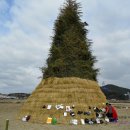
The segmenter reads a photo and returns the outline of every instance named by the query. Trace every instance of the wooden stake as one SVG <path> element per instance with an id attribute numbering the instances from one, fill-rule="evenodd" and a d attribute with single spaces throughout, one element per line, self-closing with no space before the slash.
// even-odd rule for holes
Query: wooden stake
<path id="1" fill-rule="evenodd" d="M 6 118 L 6 125 L 5 130 L 8 130 L 9 122 L 8 118 L 7 120 Z"/>

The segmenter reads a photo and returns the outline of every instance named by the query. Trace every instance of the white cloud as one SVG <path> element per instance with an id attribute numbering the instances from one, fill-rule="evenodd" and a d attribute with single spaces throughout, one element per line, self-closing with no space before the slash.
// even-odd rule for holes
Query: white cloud
<path id="1" fill-rule="evenodd" d="M 100 70 L 101 75 L 99 77 L 100 82 L 107 81 L 107 83 L 111 83 L 121 85 L 125 87 L 129 87 L 129 82 L 128 77 L 130 74 L 129 65 L 130 67 L 130 57 L 129 52 L 130 46 L 129 42 L 130 44 L 129 34 L 130 36 L 130 30 L 123 30 L 119 31 L 113 32 L 111 34 L 105 35 L 105 37 L 104 38 L 100 37 L 97 37 L 97 39 L 95 39 L 95 46 L 94 46 L 96 51 L 95 54 L 97 54 L 97 57 L 99 60 L 97 64 L 98 67 L 101 68 L 101 72 Z"/>
<path id="2" fill-rule="evenodd" d="M 6 18 L 2 24 L 4 26 L 9 29 L 5 35 L 1 35 L 0 40 L 0 90 L 3 92 L 16 92 L 20 91 L 27 92 L 31 92 L 39 82 L 40 79 L 36 79 L 42 74 L 38 68 L 44 65 L 47 57 L 49 48 L 50 48 L 51 38 L 50 38 L 53 34 L 53 25 L 59 13 L 59 9 L 63 4 L 64 0 L 57 0 L 59 1 L 50 0 L 46 1 L 42 0 L 14 0 L 13 4 L 9 7 L 9 4 L 6 3 L 5 0 L 0 0 L 0 11 L 8 8 L 8 12 L 10 15 L 11 19 Z M 130 34 L 130 29 L 126 21 L 130 21 L 129 15 L 128 0 L 122 2 L 121 0 L 110 1 L 96 0 L 77 0 L 82 3 L 83 11 L 83 20 L 88 22 L 90 31 L 89 36 L 94 42 L 92 48 L 94 51 L 94 55 L 96 55 L 98 60 L 96 66 L 102 69 L 101 70 L 99 77 L 99 82 L 106 81 L 109 83 L 121 84 L 125 87 L 129 87 L 129 80 L 130 72 L 128 71 L 130 63 L 129 51 L 130 49 L 130 42 L 129 38 Z M 117 2 L 120 3 L 116 7 Z"/>

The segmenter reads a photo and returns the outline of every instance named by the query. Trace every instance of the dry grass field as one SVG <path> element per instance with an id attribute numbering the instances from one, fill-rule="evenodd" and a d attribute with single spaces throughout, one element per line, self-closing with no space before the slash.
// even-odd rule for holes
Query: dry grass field
<path id="1" fill-rule="evenodd" d="M 118 111 L 119 117 L 119 121 L 116 123 L 103 124 L 95 125 L 76 125 L 78 126 L 70 125 L 51 125 L 35 124 L 28 122 L 22 122 L 21 120 L 17 120 L 16 118 L 17 114 L 19 111 L 23 103 L 23 101 L 7 100 L 0 100 L 0 130 L 5 130 L 5 123 L 6 119 L 9 119 L 9 130 L 85 130 L 89 129 L 94 130 L 130 130 L 130 103 L 114 103 L 114 106 L 116 106 Z M 127 110 L 126 107 L 129 107 Z"/>

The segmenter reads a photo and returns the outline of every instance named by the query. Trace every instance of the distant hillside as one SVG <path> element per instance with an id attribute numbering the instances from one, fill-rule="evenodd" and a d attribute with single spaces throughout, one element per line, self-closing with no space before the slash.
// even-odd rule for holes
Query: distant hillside
<path id="1" fill-rule="evenodd" d="M 130 98 L 128 94 L 127 96 L 127 93 L 130 92 L 130 89 L 125 88 L 110 84 L 104 86 L 102 86 L 101 89 L 107 98 L 107 99 L 111 99 L 124 100 L 128 100 Z"/>
<path id="2" fill-rule="evenodd" d="M 8 96 L 12 96 L 17 98 L 20 99 L 24 99 L 29 97 L 30 95 L 31 94 L 23 93 L 11 93 L 9 94 L 8 95 Z"/>

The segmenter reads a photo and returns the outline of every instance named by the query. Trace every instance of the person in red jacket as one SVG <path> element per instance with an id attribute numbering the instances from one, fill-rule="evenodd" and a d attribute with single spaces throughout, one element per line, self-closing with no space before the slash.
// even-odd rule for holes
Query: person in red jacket
<path id="1" fill-rule="evenodd" d="M 118 118 L 118 115 L 115 107 L 113 105 L 112 108 L 112 121 L 117 122 Z M 110 105 L 111 105 L 111 104 L 110 103 Z"/>
<path id="2" fill-rule="evenodd" d="M 109 118 L 110 122 L 117 122 L 118 118 L 118 115 L 116 110 L 115 107 L 108 103 L 106 103 L 106 116 Z"/>

